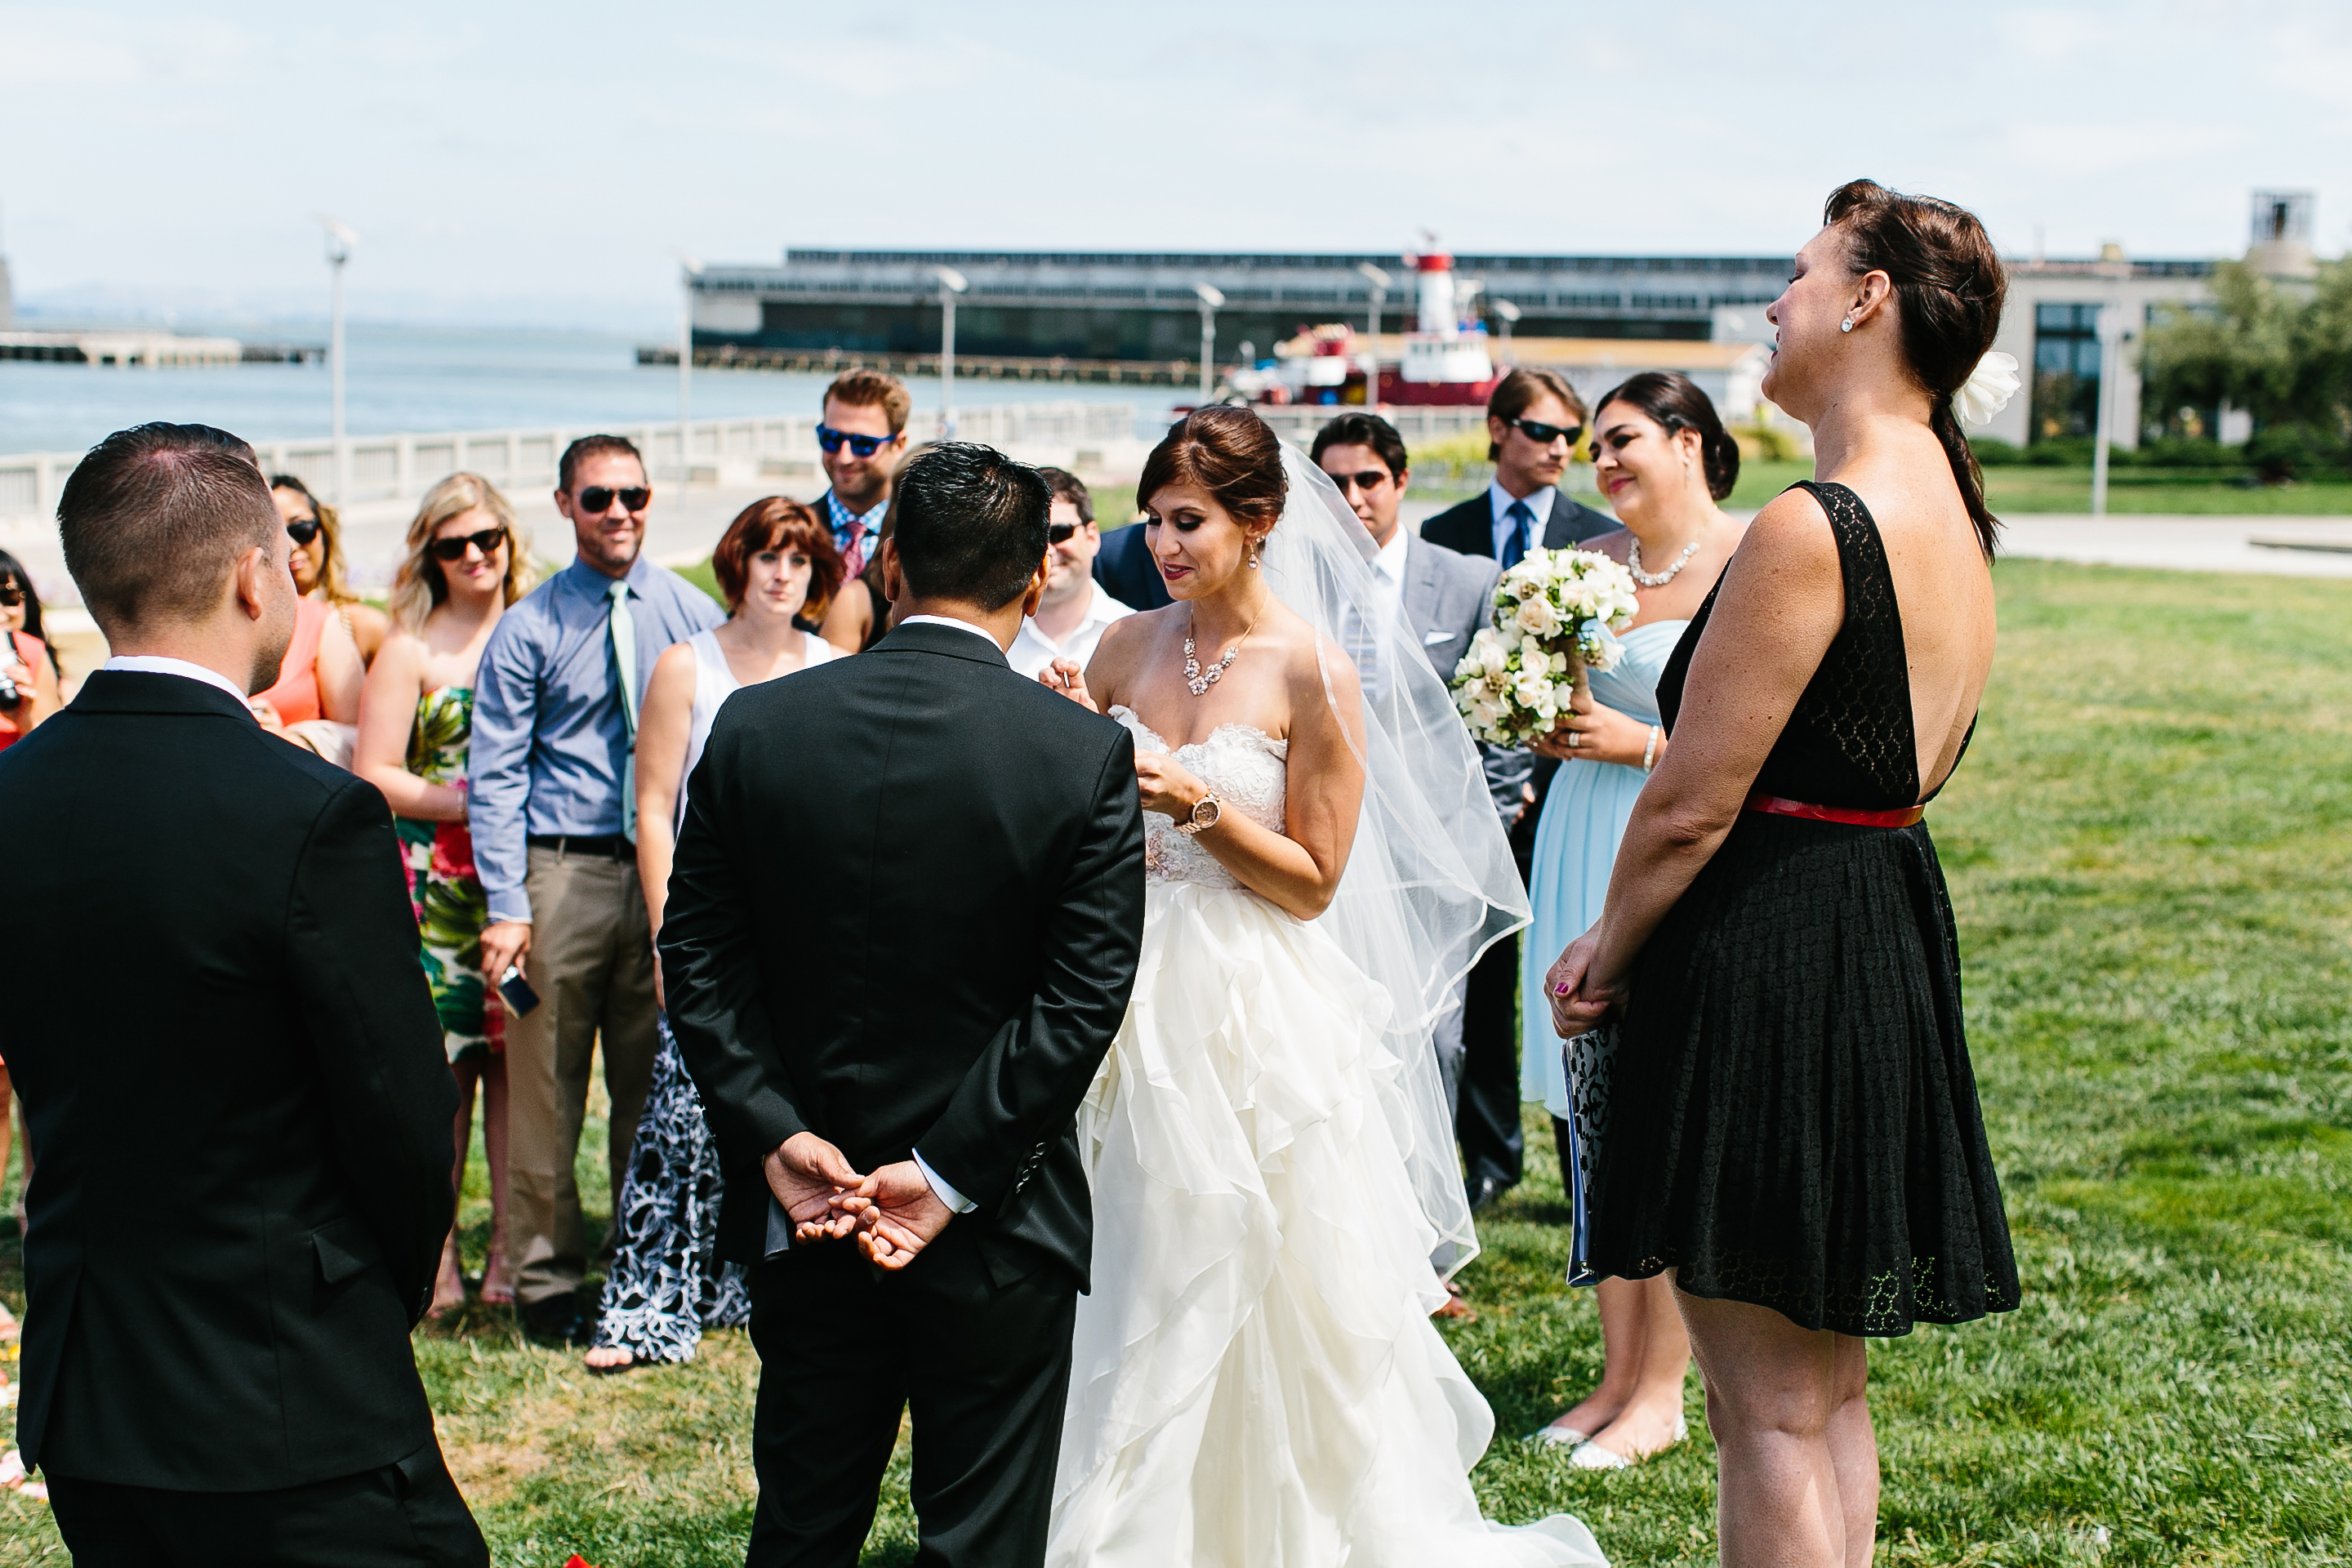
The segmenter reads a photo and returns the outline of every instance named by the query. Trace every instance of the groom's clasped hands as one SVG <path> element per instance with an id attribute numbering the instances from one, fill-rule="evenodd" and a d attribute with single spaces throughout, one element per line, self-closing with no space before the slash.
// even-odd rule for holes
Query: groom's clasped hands
<path id="1" fill-rule="evenodd" d="M 863 1256 L 880 1268 L 904 1268 L 954 1217 L 911 1160 L 886 1165 L 861 1176 L 833 1144 L 813 1133 L 801 1131 L 767 1154 L 762 1170 L 772 1194 L 793 1224 L 793 1245 L 803 1247 L 855 1236 Z"/>

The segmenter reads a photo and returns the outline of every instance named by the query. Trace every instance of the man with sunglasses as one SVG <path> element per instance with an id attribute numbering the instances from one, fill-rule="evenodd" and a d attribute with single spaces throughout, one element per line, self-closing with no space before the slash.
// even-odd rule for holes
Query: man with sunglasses
<path id="1" fill-rule="evenodd" d="M 907 447 L 905 428 L 911 411 L 911 396 L 901 381 L 882 372 L 860 367 L 842 374 L 829 386 L 821 404 L 822 417 L 816 432 L 829 488 L 815 508 L 830 527 L 845 564 L 847 577 L 857 577 L 876 551 L 877 533 L 890 497 L 893 473 Z"/>
<path id="2" fill-rule="evenodd" d="M 608 1151 L 614 1194 L 619 1194 L 651 1076 L 657 1030 L 651 932 L 635 868 L 633 759 L 637 711 L 659 654 L 727 618 L 707 594 L 641 555 L 651 490 L 638 450 L 622 437 L 593 436 L 573 442 L 561 458 L 557 509 L 575 528 L 576 561 L 506 611 L 485 647 L 477 679 L 469 768 L 468 819 L 490 919 L 481 936 L 484 972 L 495 986 L 514 964 L 539 1002 L 526 1010 L 509 1007 L 509 1255 L 515 1262 L 518 1309 L 529 1331 L 562 1342 L 583 1342 L 588 1330 L 575 1296 L 588 1264 L 574 1164 L 584 1113 L 593 1049 L 601 1037 L 611 1114 Z"/>
<path id="3" fill-rule="evenodd" d="M 1487 420 L 1495 477 L 1486 492 L 1427 520 L 1421 536 L 1467 555 L 1492 557 L 1506 571 L 1535 548 L 1563 549 L 1621 527 L 1615 520 L 1573 500 L 1557 489 L 1588 419 L 1584 404 L 1564 374 L 1548 367 L 1520 367 L 1505 375 L 1489 399 Z M 1491 946 L 1469 978 L 1464 1022 L 1464 1063 L 1457 1121 L 1471 1205 L 1481 1207 L 1520 1181 L 1523 1154 L 1519 1121 L 1520 1082 L 1516 1012 L 1518 974 L 1517 939 L 1513 936 Z M 1527 752 L 1483 748 L 1489 759 L 1488 776 L 1524 881 L 1528 876 L 1541 801 L 1559 763 Z"/>
<path id="4" fill-rule="evenodd" d="M 1500 566 L 1493 560 L 1463 554 L 1402 526 L 1400 510 L 1410 479 L 1407 450 L 1391 424 L 1375 415 L 1348 412 L 1324 425 L 1311 447 L 1311 458 L 1330 478 L 1378 548 L 1371 563 L 1374 583 L 1392 615 L 1402 615 L 1440 678 L 1449 681 L 1475 631 L 1489 622 Z M 1433 1041 L 1450 1102 L 1457 1099 L 1463 1062 L 1462 1014 L 1458 1009 L 1439 1022 Z M 1488 759 L 1488 772 L 1515 767 L 1505 755 Z M 1517 768 L 1509 782 L 1514 790 L 1523 768 Z"/>
<path id="5" fill-rule="evenodd" d="M 1103 588 L 1092 572 L 1101 541 L 1095 521 L 1089 491 L 1076 477 L 1057 468 L 1041 467 L 1037 471 L 1046 480 L 1052 496 L 1048 532 L 1048 579 L 1034 615 L 1025 618 L 1007 657 L 1015 672 L 1034 680 L 1057 659 L 1068 659 L 1085 668 L 1108 626 L 1136 612 Z"/>

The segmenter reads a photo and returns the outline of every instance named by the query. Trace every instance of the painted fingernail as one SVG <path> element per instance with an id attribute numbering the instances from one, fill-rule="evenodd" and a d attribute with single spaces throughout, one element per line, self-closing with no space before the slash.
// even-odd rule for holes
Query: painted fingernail
<path id="1" fill-rule="evenodd" d="M 1569 994 L 1569 987 L 1565 983 L 1555 985 L 1555 994 L 1563 996 Z"/>

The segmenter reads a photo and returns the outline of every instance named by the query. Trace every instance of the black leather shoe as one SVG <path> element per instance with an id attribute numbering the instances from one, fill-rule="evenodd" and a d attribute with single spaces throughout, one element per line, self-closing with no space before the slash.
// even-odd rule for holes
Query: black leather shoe
<path id="1" fill-rule="evenodd" d="M 519 1307 L 518 1319 L 526 1334 L 533 1339 L 570 1346 L 584 1346 L 589 1342 L 593 1324 L 582 1313 L 574 1298 L 568 1295 L 549 1298 Z"/>
<path id="2" fill-rule="evenodd" d="M 1475 1213 L 1489 1205 L 1511 1188 L 1491 1175 L 1465 1183 L 1465 1193 L 1469 1208 Z"/>

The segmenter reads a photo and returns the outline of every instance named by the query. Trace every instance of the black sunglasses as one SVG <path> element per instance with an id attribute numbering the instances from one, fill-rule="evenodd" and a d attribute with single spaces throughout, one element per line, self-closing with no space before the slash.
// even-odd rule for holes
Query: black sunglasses
<path id="1" fill-rule="evenodd" d="M 590 486 L 578 492 L 578 505 L 590 515 L 600 515 L 609 510 L 616 498 L 626 510 L 633 513 L 643 510 L 648 503 L 652 493 L 649 487 L 641 486 L 620 489 L 602 486 Z"/>
<path id="2" fill-rule="evenodd" d="M 286 531 L 297 545 L 306 547 L 318 538 L 322 529 L 321 523 L 316 519 L 291 520 L 286 523 Z"/>
<path id="3" fill-rule="evenodd" d="M 13 580 L 0 584 L 0 607 L 15 608 L 26 604 L 26 595 L 22 585 Z"/>
<path id="4" fill-rule="evenodd" d="M 508 537 L 506 528 L 500 526 L 467 535 L 436 538 L 427 546 L 430 554 L 439 561 L 453 563 L 463 560 L 469 547 L 479 551 L 486 558 L 505 545 Z"/>
<path id="5" fill-rule="evenodd" d="M 827 454 L 838 453 L 845 442 L 849 446 L 854 456 L 859 458 L 869 458 L 883 447 L 897 439 L 896 436 L 878 436 L 843 432 L 820 423 L 814 431 L 821 447 Z"/>
<path id="6" fill-rule="evenodd" d="M 1538 444 L 1547 446 L 1556 439 L 1564 438 L 1572 447 L 1580 437 L 1584 427 L 1580 425 L 1555 426 L 1523 417 L 1506 422 Z"/>
<path id="7" fill-rule="evenodd" d="M 1393 476 L 1384 470 L 1366 470 L 1354 474 L 1328 474 L 1335 486 L 1342 490 L 1343 494 L 1350 488 L 1365 491 L 1372 490 L 1383 482 L 1391 480 Z"/>
<path id="8" fill-rule="evenodd" d="M 1049 543 L 1055 545 L 1066 543 L 1074 537 L 1081 524 L 1069 522 L 1049 522 L 1048 534 Z"/>

